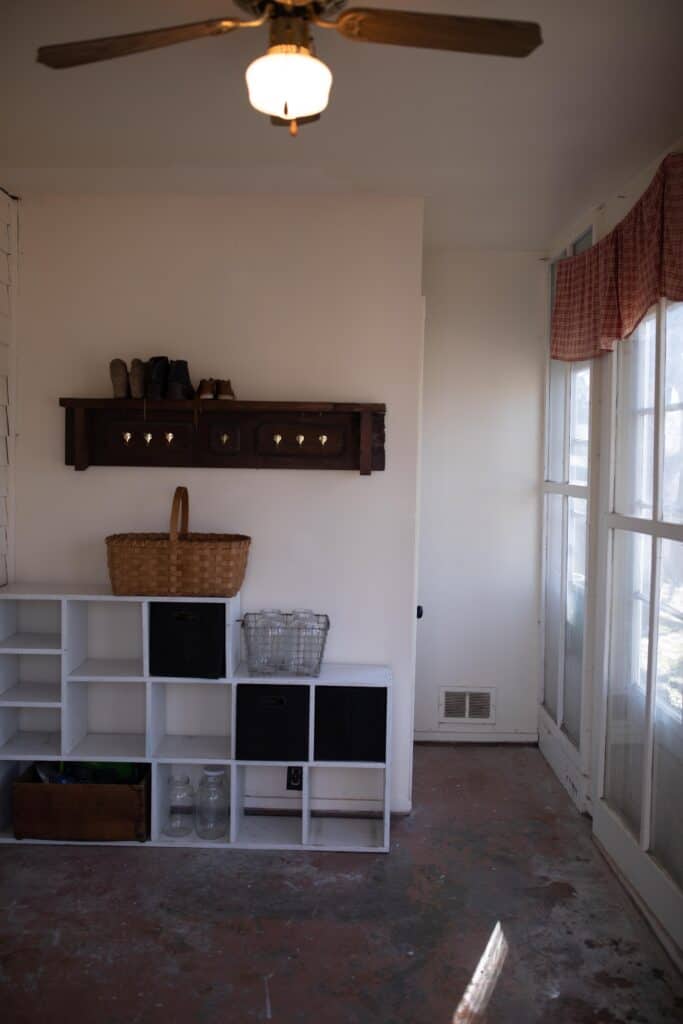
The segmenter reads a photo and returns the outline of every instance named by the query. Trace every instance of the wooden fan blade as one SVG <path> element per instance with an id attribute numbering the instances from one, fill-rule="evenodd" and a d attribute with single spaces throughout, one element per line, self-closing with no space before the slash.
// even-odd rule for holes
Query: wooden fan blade
<path id="1" fill-rule="evenodd" d="M 420 13 L 382 9 L 352 8 L 342 13 L 332 25 L 346 38 L 357 41 L 475 53 L 516 57 L 528 56 L 543 41 L 538 23 L 519 21 Z"/>
<path id="2" fill-rule="evenodd" d="M 209 36 L 220 35 L 234 30 L 248 23 L 235 19 L 216 19 L 153 30 L 69 43 L 44 46 L 39 48 L 37 54 L 37 61 L 51 68 L 60 69 L 106 60 L 168 46 Z"/>

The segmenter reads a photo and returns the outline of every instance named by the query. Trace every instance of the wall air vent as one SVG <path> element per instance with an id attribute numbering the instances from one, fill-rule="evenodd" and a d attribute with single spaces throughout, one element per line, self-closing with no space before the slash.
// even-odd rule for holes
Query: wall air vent
<path id="1" fill-rule="evenodd" d="M 491 723 L 495 722 L 494 707 L 494 699 L 495 689 L 489 688 L 476 690 L 472 689 L 460 688 L 456 689 L 444 689 L 440 692 L 439 715 L 439 724 L 441 728 L 453 727 L 465 723 Z"/>
<path id="2" fill-rule="evenodd" d="M 458 719 L 467 718 L 467 702 L 468 694 L 463 691 L 445 691 L 443 703 L 443 717 L 449 719 Z"/>
<path id="3" fill-rule="evenodd" d="M 489 692 L 471 692 L 468 696 L 468 712 L 467 716 L 471 719 L 485 720 L 489 720 L 491 716 L 491 696 Z"/>

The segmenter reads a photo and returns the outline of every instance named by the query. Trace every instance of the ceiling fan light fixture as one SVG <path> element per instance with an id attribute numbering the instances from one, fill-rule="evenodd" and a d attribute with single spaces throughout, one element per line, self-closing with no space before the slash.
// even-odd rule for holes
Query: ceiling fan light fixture
<path id="1" fill-rule="evenodd" d="M 267 53 L 252 62 L 245 73 L 250 104 L 257 110 L 265 114 L 290 121 L 319 114 L 327 107 L 332 83 L 332 73 L 325 63 L 313 55 L 307 47 L 283 44 L 270 47 Z"/>

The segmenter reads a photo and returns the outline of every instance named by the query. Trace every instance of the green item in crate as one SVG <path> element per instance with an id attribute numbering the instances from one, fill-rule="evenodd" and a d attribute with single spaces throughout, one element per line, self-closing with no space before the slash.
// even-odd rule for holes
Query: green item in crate
<path id="1" fill-rule="evenodd" d="M 59 784 L 72 784 L 76 783 L 95 784 L 115 784 L 134 785 L 140 782 L 144 776 L 145 766 L 128 763 L 88 762 L 56 762 L 52 763 L 38 763 L 34 766 L 39 777 L 44 783 Z"/>
<path id="2" fill-rule="evenodd" d="M 96 782 L 116 783 L 125 784 L 135 784 L 140 781 L 141 772 L 138 765 L 126 763 L 116 763 L 94 762 L 90 765 L 93 770 Z"/>

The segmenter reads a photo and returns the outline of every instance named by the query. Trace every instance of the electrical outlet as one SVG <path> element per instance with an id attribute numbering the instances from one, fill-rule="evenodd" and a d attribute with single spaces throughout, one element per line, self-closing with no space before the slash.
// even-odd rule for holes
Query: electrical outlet
<path id="1" fill-rule="evenodd" d="M 286 781 L 286 789 L 288 790 L 301 791 L 303 783 L 303 769 L 299 766 L 290 766 L 287 768 Z"/>

